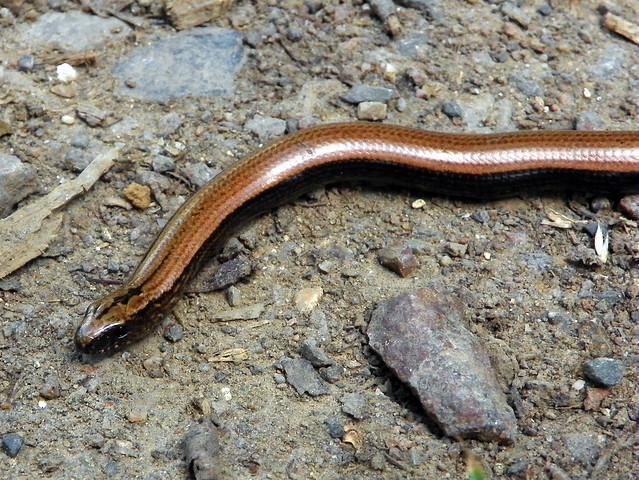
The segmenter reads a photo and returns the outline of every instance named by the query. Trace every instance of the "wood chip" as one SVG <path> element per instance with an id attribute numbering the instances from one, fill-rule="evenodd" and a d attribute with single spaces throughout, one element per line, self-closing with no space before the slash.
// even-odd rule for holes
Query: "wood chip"
<path id="1" fill-rule="evenodd" d="M 40 256 L 55 237 L 62 223 L 62 208 L 76 197 L 88 191 L 92 186 L 104 173 L 110 169 L 118 155 L 119 147 L 115 147 L 103 154 L 98 156 L 74 179 L 59 186 L 47 195 L 31 203 L 4 219 L 0 220 L 0 280 L 31 260 Z"/>
<path id="2" fill-rule="evenodd" d="M 639 24 L 632 23 L 612 13 L 608 12 L 603 16 L 603 25 L 609 30 L 627 39 L 636 44 L 639 44 Z"/>
<path id="3" fill-rule="evenodd" d="M 172 24 L 177 30 L 182 30 L 194 27 L 200 25 L 223 15 L 229 9 L 234 0 L 169 0 L 167 7 L 167 13 Z"/>

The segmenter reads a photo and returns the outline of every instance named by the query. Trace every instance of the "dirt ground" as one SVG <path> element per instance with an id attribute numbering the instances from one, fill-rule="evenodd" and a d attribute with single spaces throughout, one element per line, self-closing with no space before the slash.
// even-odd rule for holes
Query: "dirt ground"
<path id="1" fill-rule="evenodd" d="M 100 361 L 78 354 L 71 340 L 87 304 L 113 288 L 95 280 L 125 280 L 176 206 L 193 191 L 179 171 L 200 161 L 218 170 L 260 147 L 261 141 L 243 126 L 256 114 L 299 122 L 300 126 L 357 119 L 356 107 L 340 99 L 356 83 L 394 87 L 385 122 L 447 132 L 559 129 L 593 125 L 601 129 L 636 129 L 639 112 L 639 53 L 637 46 L 603 28 L 600 1 L 521 1 L 521 11 L 502 1 L 423 1 L 431 10 L 400 8 L 392 20 L 379 18 L 365 1 L 238 1 L 213 25 L 236 30 L 252 38 L 233 94 L 223 97 L 187 98 L 160 104 L 124 99 L 114 92 L 112 65 L 144 44 L 176 34 L 150 1 L 131 4 L 141 23 L 132 33 L 96 50 L 97 62 L 89 67 L 78 66 L 80 89 L 77 97 L 66 100 L 51 92 L 56 65 L 49 62 L 20 75 L 25 84 L 5 83 L 0 94 L 0 118 L 11 125 L 13 134 L 0 137 L 0 151 L 13 154 L 37 170 L 36 190 L 18 206 L 24 206 L 77 174 L 64 160 L 78 134 L 89 138 L 84 151 L 91 158 L 118 142 L 124 142 L 117 164 L 89 191 L 68 205 L 58 238 L 41 256 L 7 278 L 0 291 L 0 434 L 18 433 L 26 443 L 14 459 L 0 452 L 0 478 L 189 479 L 184 457 L 185 432 L 204 414 L 219 421 L 222 478 L 359 479 L 468 478 L 469 463 L 478 462 L 487 478 L 554 479 L 630 479 L 639 476 L 636 447 L 637 395 L 638 232 L 613 207 L 593 213 L 590 195 L 525 195 L 492 203 L 425 197 L 421 193 L 348 185 L 327 188 L 317 201 L 288 204 L 254 222 L 241 236 L 254 273 L 235 286 L 239 306 L 264 305 L 264 311 L 257 320 L 214 322 L 214 313 L 231 309 L 224 292 L 187 295 L 164 325 L 182 325 L 183 339 L 171 343 L 161 329 L 142 342 Z M 498 360 L 501 377 L 518 414 L 519 436 L 511 446 L 445 438 L 429 421 L 412 395 L 389 372 L 367 346 L 366 323 L 375 303 L 433 282 L 456 291 L 466 303 L 468 325 Z M 313 338 L 345 370 L 324 396 L 299 395 L 283 378 L 282 358 L 298 358 L 301 342 Z M 178 141 L 187 148 L 172 157 L 177 169 L 155 195 L 173 199 L 143 211 L 117 206 L 127 184 L 145 179 L 157 152 Z M 625 377 L 591 410 L 583 405 L 590 383 L 580 386 L 582 363 L 594 357 L 613 357 L 626 363 Z M 15 36 L 48 9 L 78 9 L 75 3 L 52 2 L 0 29 L 0 57 L 6 70 L 17 72 L 16 61 L 23 55 L 44 53 L 14 46 Z M 377 263 L 377 251 L 399 239 L 415 245 L 420 268 L 403 280 Z M 139 127 L 119 136 L 106 126 L 91 127 L 80 120 L 69 127 L 60 118 L 83 103 L 101 108 L 120 121 L 134 118 Z M 581 220 L 609 226 L 612 252 L 606 264 L 590 265 L 593 240 Z M 324 294 L 312 313 L 300 313 L 292 303 L 296 292 L 307 287 L 321 287 Z M 551 210 L 577 221 L 568 229 L 545 224 Z M 361 415 L 348 414 L 351 393 L 364 400 Z M 335 423 L 354 433 L 347 442 L 330 434 Z M 460 106 L 463 117 L 450 117 L 441 110 L 445 101 Z M 165 135 L 163 119 L 177 116 L 182 126 Z M 215 259 L 192 286 L 195 291 L 212 275 Z M 454 243 L 469 246 L 461 258 L 449 254 Z M 234 361 L 221 361 L 228 349 L 242 349 Z M 427 202 L 421 209 L 411 207 L 421 197 Z M 629 19 L 637 18 L 621 8 L 616 12 Z"/>

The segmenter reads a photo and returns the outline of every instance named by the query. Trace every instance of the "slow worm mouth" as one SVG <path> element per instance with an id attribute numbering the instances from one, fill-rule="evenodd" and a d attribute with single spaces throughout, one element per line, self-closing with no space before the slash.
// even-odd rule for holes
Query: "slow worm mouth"
<path id="1" fill-rule="evenodd" d="M 293 199 L 317 185 L 358 181 L 389 185 L 459 198 L 476 199 L 492 199 L 518 195 L 525 191 L 569 190 L 598 193 L 639 193 L 639 132 L 539 131 L 487 134 L 448 134 L 374 123 L 357 122 L 312 127 L 279 140 L 250 155 L 217 176 L 192 196 L 166 225 L 126 285 L 121 290 L 92 305 L 74 338 L 78 349 L 87 353 L 109 353 L 141 339 L 151 331 L 178 297 L 187 282 L 213 252 L 219 251 L 229 238 L 255 217 Z"/>

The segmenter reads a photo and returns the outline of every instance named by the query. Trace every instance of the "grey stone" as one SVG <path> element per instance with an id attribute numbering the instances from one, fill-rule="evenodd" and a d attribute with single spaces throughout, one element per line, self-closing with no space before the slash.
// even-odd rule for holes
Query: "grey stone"
<path id="1" fill-rule="evenodd" d="M 65 51 L 81 51 L 99 47 L 104 45 L 107 39 L 125 38 L 131 30 L 127 24 L 113 17 L 103 18 L 93 15 L 86 14 L 79 11 L 71 11 L 67 13 L 55 12 L 47 12 L 40 16 L 25 36 L 25 41 L 33 45 L 51 45 L 59 47 Z"/>
<path id="2" fill-rule="evenodd" d="M 286 375 L 287 382 L 301 395 L 307 393 L 312 396 L 316 396 L 329 394 L 330 392 L 326 384 L 319 376 L 309 361 L 305 359 L 292 359 L 288 358 L 281 361 Z"/>
<path id="3" fill-rule="evenodd" d="M 158 155 L 153 159 L 152 164 L 153 170 L 160 173 L 163 173 L 175 170 L 175 161 L 170 157 L 163 155 Z"/>
<path id="4" fill-rule="evenodd" d="M 561 437 L 561 442 L 571 457 L 571 467 L 576 462 L 583 465 L 592 465 L 598 457 L 604 444 L 603 438 L 598 438 L 592 434 L 574 433 L 566 434 Z"/>
<path id="5" fill-rule="evenodd" d="M 2 448 L 9 457 L 14 458 L 17 456 L 22 447 L 24 443 L 23 437 L 16 433 L 10 433 L 3 436 L 1 444 Z"/>
<path id="6" fill-rule="evenodd" d="M 112 73 L 120 79 L 119 89 L 122 94 L 142 100 L 164 103 L 172 99 L 188 96 L 202 97 L 207 96 L 223 96 L 232 93 L 234 89 L 235 75 L 243 63 L 244 53 L 241 33 L 226 29 L 211 27 L 184 31 L 149 46 L 138 49 L 114 67 Z"/>
<path id="7" fill-rule="evenodd" d="M 315 341 L 311 340 L 305 340 L 300 347 L 300 354 L 305 358 L 310 361 L 313 366 L 317 368 L 330 366 L 334 364 L 334 362 L 322 349 L 317 346 Z"/>
<path id="8" fill-rule="evenodd" d="M 259 114 L 255 114 L 254 117 L 245 124 L 245 128 L 249 131 L 257 135 L 260 139 L 265 140 L 273 139 L 281 137 L 286 131 L 286 121 L 278 118 L 263 116 Z"/>
<path id="9" fill-rule="evenodd" d="M 385 103 L 396 95 L 396 91 L 394 89 L 380 86 L 374 86 L 362 84 L 355 84 L 346 94 L 342 96 L 342 100 L 352 104 L 358 104 L 362 102 L 378 102 Z"/>
<path id="10" fill-rule="evenodd" d="M 35 170 L 30 166 L 23 163 L 16 156 L 0 153 L 0 218 L 7 216 L 11 211 L 14 205 L 27 196 L 35 190 L 34 182 L 36 175 Z"/>
<path id="11" fill-rule="evenodd" d="M 544 89 L 540 84 L 521 75 L 515 75 L 510 78 L 510 80 L 515 86 L 519 91 L 528 97 L 540 97 L 544 95 Z"/>
<path id="12" fill-rule="evenodd" d="M 431 289 L 406 293 L 378 306 L 373 312 L 368 329 L 368 335 L 371 347 L 377 351 L 384 361 L 401 380 L 407 383 L 419 398 L 425 410 L 437 423 L 448 436 L 455 438 L 472 438 L 503 443 L 512 443 L 516 430 L 516 422 L 514 414 L 496 379 L 487 354 L 477 339 L 464 327 L 460 302 L 453 294 L 439 289 Z"/>
<path id="13" fill-rule="evenodd" d="M 195 164 L 189 164 L 183 167 L 181 171 L 185 177 L 189 180 L 190 183 L 200 188 L 213 179 L 220 171 L 210 167 L 203 163 L 197 163 Z"/>
<path id="14" fill-rule="evenodd" d="M 463 114 L 461 106 L 455 102 L 451 101 L 444 101 L 442 104 L 442 112 L 450 118 L 462 118 Z"/>
<path id="15" fill-rule="evenodd" d="M 586 377 L 597 384 L 606 387 L 611 387 L 620 383 L 623 378 L 625 368 L 623 363 L 619 360 L 610 358 L 597 358 L 584 363 L 582 369 Z"/>
<path id="16" fill-rule="evenodd" d="M 345 434 L 345 429 L 343 424 L 339 418 L 334 417 L 330 417 L 323 422 L 326 426 L 329 434 L 332 438 L 342 438 Z"/>
<path id="17" fill-rule="evenodd" d="M 362 420 L 368 416 L 368 407 L 365 395 L 357 393 L 345 393 L 341 399 L 342 403 L 342 411 L 345 413 L 358 420 Z"/>
<path id="18" fill-rule="evenodd" d="M 223 263 L 220 266 L 215 273 L 211 281 L 210 287 L 214 290 L 218 290 L 223 289 L 238 282 L 241 279 L 250 275 L 252 271 L 252 266 L 250 260 L 244 255 L 238 255 L 238 256 Z"/>

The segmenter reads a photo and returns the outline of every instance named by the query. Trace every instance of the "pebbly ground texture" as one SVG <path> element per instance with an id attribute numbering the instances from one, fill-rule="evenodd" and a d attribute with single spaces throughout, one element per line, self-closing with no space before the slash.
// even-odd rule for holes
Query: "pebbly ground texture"
<path id="1" fill-rule="evenodd" d="M 359 479 L 467 478 L 469 467 L 477 463 L 489 478 L 541 479 L 552 478 L 631 479 L 639 474 L 636 452 L 639 269 L 638 228 L 614 208 L 618 199 L 560 193 L 541 197 L 525 194 L 499 202 L 465 202 L 404 191 L 339 184 L 282 207 L 250 224 L 233 244 L 241 251 L 240 272 L 253 271 L 226 291 L 188 294 L 156 334 L 125 351 L 100 360 L 76 352 L 71 339 L 87 304 L 114 288 L 104 281 L 126 279 L 170 215 L 203 182 L 270 139 L 309 125 L 382 116 L 385 122 L 447 132 L 484 132 L 543 129 L 636 129 L 639 104 L 639 54 L 637 46 L 603 28 L 601 1 L 526 2 L 430 0 L 399 7 L 389 2 L 289 1 L 239 1 L 209 27 L 176 33 L 164 20 L 161 3 L 133 2 L 122 13 L 127 22 L 83 13 L 77 4 L 59 0 L 0 15 L 0 107 L 2 159 L 24 163 L 26 180 L 14 197 L 21 208 L 75 176 L 96 156 L 119 145 L 119 160 L 89 191 L 66 206 L 55 241 L 36 259 L 0 282 L 0 478 L 188 479 L 184 447 L 189 429 L 203 416 L 218 424 L 220 478 Z M 369 348 L 365 331 L 373 307 L 399 294 L 433 285 L 455 292 L 464 305 L 467 327 L 489 352 L 499 383 L 517 417 L 517 432 L 510 446 L 447 438 L 424 413 L 418 401 Z M 379 251 L 398 242 L 411 246 L 420 266 L 404 279 L 378 263 Z M 124 191 L 134 183 L 150 187 L 153 203 L 146 209 L 132 208 Z M 597 221 L 610 232 L 610 255 L 604 264 L 591 248 Z M 60 83 L 55 67 L 66 61 L 76 64 L 77 80 Z M 205 291 L 218 259 L 191 285 L 191 292 Z M 626 19 L 637 19 L 630 1 L 607 6 Z M 613 385 L 604 388 L 582 372 L 586 366 Z M 312 367 L 313 355 L 327 355 L 330 365 Z"/>

